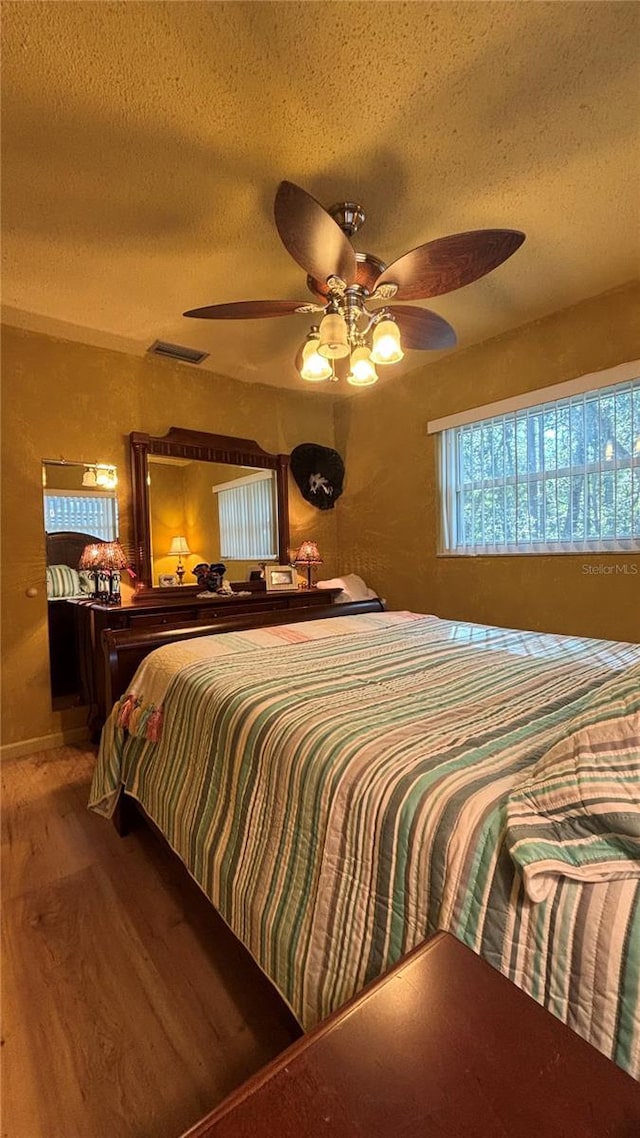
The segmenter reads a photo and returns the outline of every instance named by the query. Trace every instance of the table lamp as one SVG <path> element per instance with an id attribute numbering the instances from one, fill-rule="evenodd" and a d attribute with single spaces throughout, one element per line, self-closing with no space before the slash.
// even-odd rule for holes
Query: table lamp
<path id="1" fill-rule="evenodd" d="M 94 581 L 93 590 L 91 594 L 92 599 L 97 600 L 99 596 L 98 587 L 98 573 L 99 569 L 98 562 L 98 547 L 99 543 L 96 542 L 85 545 L 78 564 L 78 570 L 86 570 L 92 573 Z"/>
<path id="2" fill-rule="evenodd" d="M 307 589 L 313 588 L 312 581 L 312 567 L 322 564 L 323 560 L 320 556 L 317 544 L 316 542 L 307 540 L 302 543 L 295 556 L 295 564 L 305 566 L 307 571 Z"/>
<path id="3" fill-rule="evenodd" d="M 90 543 L 85 546 L 80 559 L 79 568 L 93 572 L 95 581 L 93 597 L 107 604 L 119 604 L 121 600 L 119 578 L 114 578 L 114 573 L 128 567 L 128 562 L 120 541 Z M 99 586 L 102 573 L 107 578 L 108 590 L 101 590 Z"/>
<path id="4" fill-rule="evenodd" d="M 171 556 L 177 556 L 178 560 L 176 570 L 179 585 L 183 585 L 183 578 L 185 571 L 182 561 L 182 556 L 188 556 L 191 552 L 189 548 L 185 537 L 181 535 L 172 537 L 171 545 L 167 555 Z"/>

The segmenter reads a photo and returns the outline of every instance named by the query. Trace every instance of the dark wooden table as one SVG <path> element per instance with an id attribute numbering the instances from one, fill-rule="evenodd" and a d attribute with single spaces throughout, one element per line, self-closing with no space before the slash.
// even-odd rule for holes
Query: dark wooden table
<path id="1" fill-rule="evenodd" d="M 640 1085 L 450 935 L 438 933 L 253 1077 L 188 1132 L 188 1138 L 524 1138 L 640 1138 Z"/>

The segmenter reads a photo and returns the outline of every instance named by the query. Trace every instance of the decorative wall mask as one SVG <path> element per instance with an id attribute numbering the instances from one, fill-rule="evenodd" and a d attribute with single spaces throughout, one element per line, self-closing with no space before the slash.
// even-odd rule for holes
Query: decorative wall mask
<path id="1" fill-rule="evenodd" d="M 323 510 L 331 509 L 336 501 L 342 493 L 345 470 L 343 460 L 337 451 L 317 444 L 305 443 L 298 446 L 291 452 L 290 465 L 293 476 L 305 500 L 317 508 Z"/>

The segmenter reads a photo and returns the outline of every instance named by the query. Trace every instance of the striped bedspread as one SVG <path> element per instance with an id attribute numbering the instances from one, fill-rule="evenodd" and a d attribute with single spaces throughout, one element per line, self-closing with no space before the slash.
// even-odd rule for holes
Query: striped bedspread
<path id="1" fill-rule="evenodd" d="M 531 901 L 506 846 L 507 800 L 599 689 L 640 661 L 639 646 L 506 630 L 391 612 L 280 627 L 258 643 L 246 632 L 198 640 L 197 655 L 173 670 L 168 647 L 150 656 L 105 727 L 89 804 L 109 816 L 121 785 L 137 797 L 217 908 L 283 994 L 305 1027 L 312 1026 L 437 928 L 449 930 L 620 1065 L 640 1078 L 640 883 L 636 876 L 589 884 L 558 876 L 544 901 Z"/>

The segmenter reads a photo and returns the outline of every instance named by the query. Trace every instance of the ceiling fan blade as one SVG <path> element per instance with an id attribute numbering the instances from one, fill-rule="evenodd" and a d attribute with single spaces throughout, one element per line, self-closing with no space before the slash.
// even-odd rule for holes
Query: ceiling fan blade
<path id="1" fill-rule="evenodd" d="M 511 256 L 525 240 L 523 232 L 506 229 L 487 229 L 455 234 L 426 243 L 407 253 L 388 266 L 378 278 L 375 287 L 386 284 L 395 284 L 398 290 L 395 296 L 401 300 L 416 300 L 444 294 L 469 284 L 490 272 Z"/>
<path id="2" fill-rule="evenodd" d="M 356 261 L 354 249 L 340 227 L 321 205 L 308 193 L 291 182 L 284 181 L 279 184 L 274 203 L 275 223 L 282 241 L 293 259 L 314 279 L 323 282 L 332 276 L 340 277 L 348 286 L 356 279 Z"/>
<path id="3" fill-rule="evenodd" d="M 312 305 L 306 301 L 284 300 L 263 300 L 259 301 L 250 301 L 234 302 L 203 307 L 184 312 L 183 316 L 204 319 L 251 319 L 284 316 L 300 312 L 306 313 L 315 311 L 324 312 L 324 308 L 318 305 Z"/>
<path id="4" fill-rule="evenodd" d="M 389 305 L 389 312 L 396 322 L 400 330 L 403 348 L 418 350 L 436 350 L 454 347 L 457 342 L 456 334 L 452 326 L 436 313 L 429 310 L 410 306 L 398 305 Z"/>

